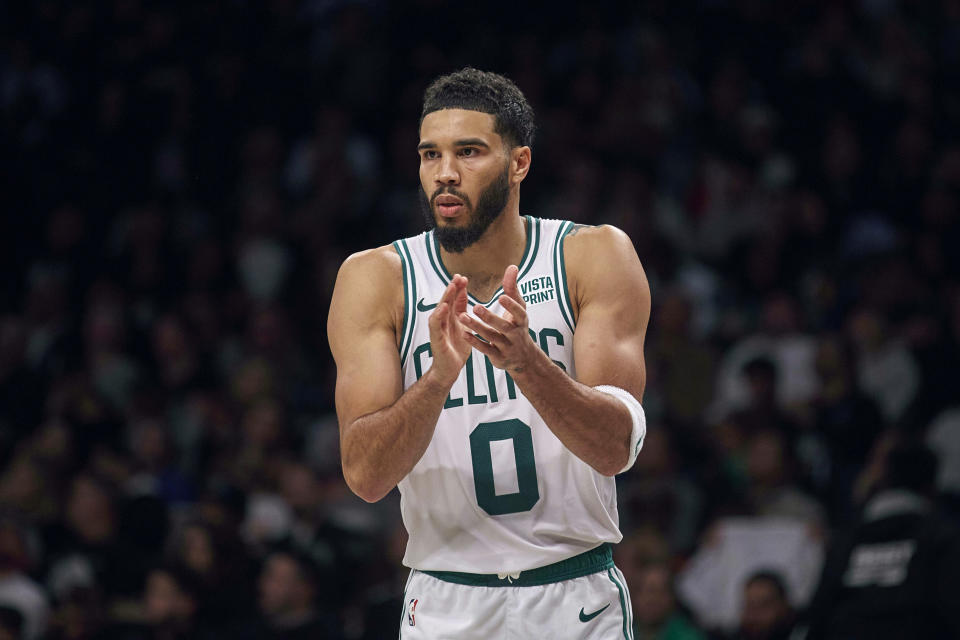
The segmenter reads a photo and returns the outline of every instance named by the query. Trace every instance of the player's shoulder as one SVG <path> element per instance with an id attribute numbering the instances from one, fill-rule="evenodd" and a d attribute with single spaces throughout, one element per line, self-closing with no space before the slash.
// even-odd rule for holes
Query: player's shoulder
<path id="1" fill-rule="evenodd" d="M 392 244 L 356 252 L 348 256 L 341 265 L 337 279 L 358 279 L 369 280 L 372 284 L 391 281 L 392 279 L 402 277 L 402 265 L 400 256 Z"/>
<path id="2" fill-rule="evenodd" d="M 392 245 L 385 245 L 352 254 L 346 258 L 339 269 L 335 291 L 346 293 L 353 299 L 353 303 L 365 308 L 380 307 L 391 309 L 403 307 L 403 269 L 400 256 Z"/>
<path id="3" fill-rule="evenodd" d="M 649 288 L 644 271 L 631 239 L 624 231 L 612 225 L 576 225 L 568 232 L 564 242 L 563 251 L 569 288 L 576 316 L 581 306 L 598 295 L 634 297 L 649 297 Z"/>
<path id="4" fill-rule="evenodd" d="M 608 224 L 594 225 L 578 224 L 576 222 L 564 238 L 564 252 L 568 261 L 579 258 L 590 259 L 592 263 L 598 255 L 609 255 L 615 258 L 618 254 L 623 256 L 635 255 L 632 241 L 626 233 L 617 227 Z"/>

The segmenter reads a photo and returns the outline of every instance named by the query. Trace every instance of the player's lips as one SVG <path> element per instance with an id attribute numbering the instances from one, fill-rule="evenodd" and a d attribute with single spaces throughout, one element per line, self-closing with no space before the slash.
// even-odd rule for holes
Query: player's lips
<path id="1" fill-rule="evenodd" d="M 449 194 L 443 194 L 436 197 L 435 204 L 440 215 L 447 217 L 454 217 L 458 215 L 464 204 L 460 198 Z"/>

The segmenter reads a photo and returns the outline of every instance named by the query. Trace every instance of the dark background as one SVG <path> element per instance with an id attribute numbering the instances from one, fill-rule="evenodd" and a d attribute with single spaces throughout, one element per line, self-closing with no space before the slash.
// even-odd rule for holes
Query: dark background
<path id="1" fill-rule="evenodd" d="M 270 636 L 280 615 L 262 601 L 267 560 L 279 550 L 303 563 L 328 637 L 390 637 L 395 633 L 404 576 L 398 565 L 404 537 L 394 496 L 374 507 L 350 496 L 340 476 L 333 398 L 335 373 L 324 329 L 336 269 L 347 255 L 422 230 L 417 204 L 417 123 L 423 89 L 436 75 L 469 65 L 508 74 L 525 93 L 539 116 L 532 171 L 522 190 L 522 213 L 620 226 L 632 237 L 651 282 L 653 309 L 646 350 L 648 442 L 636 468 L 619 479 L 625 548 L 681 571 L 721 516 L 785 516 L 807 522 L 823 541 L 864 501 L 882 474 L 883 452 L 894 442 L 960 437 L 956 375 L 960 358 L 960 2 L 662 1 L 573 6 L 496 2 L 454 7 L 432 1 L 40 1 L 0 3 L 0 507 L 0 598 L 52 637 L 215 637 Z M 151 570 L 161 565 L 196 610 L 179 618 L 143 595 Z M 956 447 L 940 450 L 942 506 L 958 487 Z M 2 596 L 4 580 L 35 596 L 28 607 Z"/>

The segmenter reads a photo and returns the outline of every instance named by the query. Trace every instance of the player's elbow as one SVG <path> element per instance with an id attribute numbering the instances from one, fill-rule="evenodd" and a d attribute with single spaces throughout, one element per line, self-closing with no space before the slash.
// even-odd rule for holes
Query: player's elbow
<path id="1" fill-rule="evenodd" d="M 595 470 L 602 475 L 609 477 L 613 477 L 624 471 L 627 464 L 630 459 L 630 444 L 629 441 L 623 446 L 618 446 L 615 451 L 611 451 L 605 459 L 600 461 L 595 465 L 593 465 Z"/>
<path id="2" fill-rule="evenodd" d="M 389 491 L 385 492 L 374 490 L 370 490 L 363 488 L 365 489 L 352 489 L 355 494 L 366 502 L 369 503 L 375 503 L 381 500 Z"/>
<path id="3" fill-rule="evenodd" d="M 389 493 L 391 487 L 384 487 L 382 482 L 378 482 L 376 477 L 372 477 L 372 474 L 365 473 L 353 466 L 349 466 L 345 464 L 343 467 L 343 474 L 347 485 L 353 493 L 368 503 L 374 503 L 379 501 Z"/>
<path id="4" fill-rule="evenodd" d="M 594 467 L 598 473 L 604 476 L 611 477 L 616 476 L 623 468 L 626 463 L 626 458 L 621 462 L 609 462 Z"/>

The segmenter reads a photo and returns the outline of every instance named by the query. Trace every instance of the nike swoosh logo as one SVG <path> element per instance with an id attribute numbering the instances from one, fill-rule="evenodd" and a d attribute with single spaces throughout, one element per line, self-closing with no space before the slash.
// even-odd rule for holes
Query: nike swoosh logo
<path id="1" fill-rule="evenodd" d="M 586 615 L 582 607 L 579 614 L 579 618 L 581 622 L 588 622 L 603 612 L 607 608 L 611 605 L 609 603 L 601 609 Z"/>
<path id="2" fill-rule="evenodd" d="M 417 310 L 423 312 L 431 310 L 438 306 L 439 303 L 425 304 L 422 297 L 417 304 Z"/>

